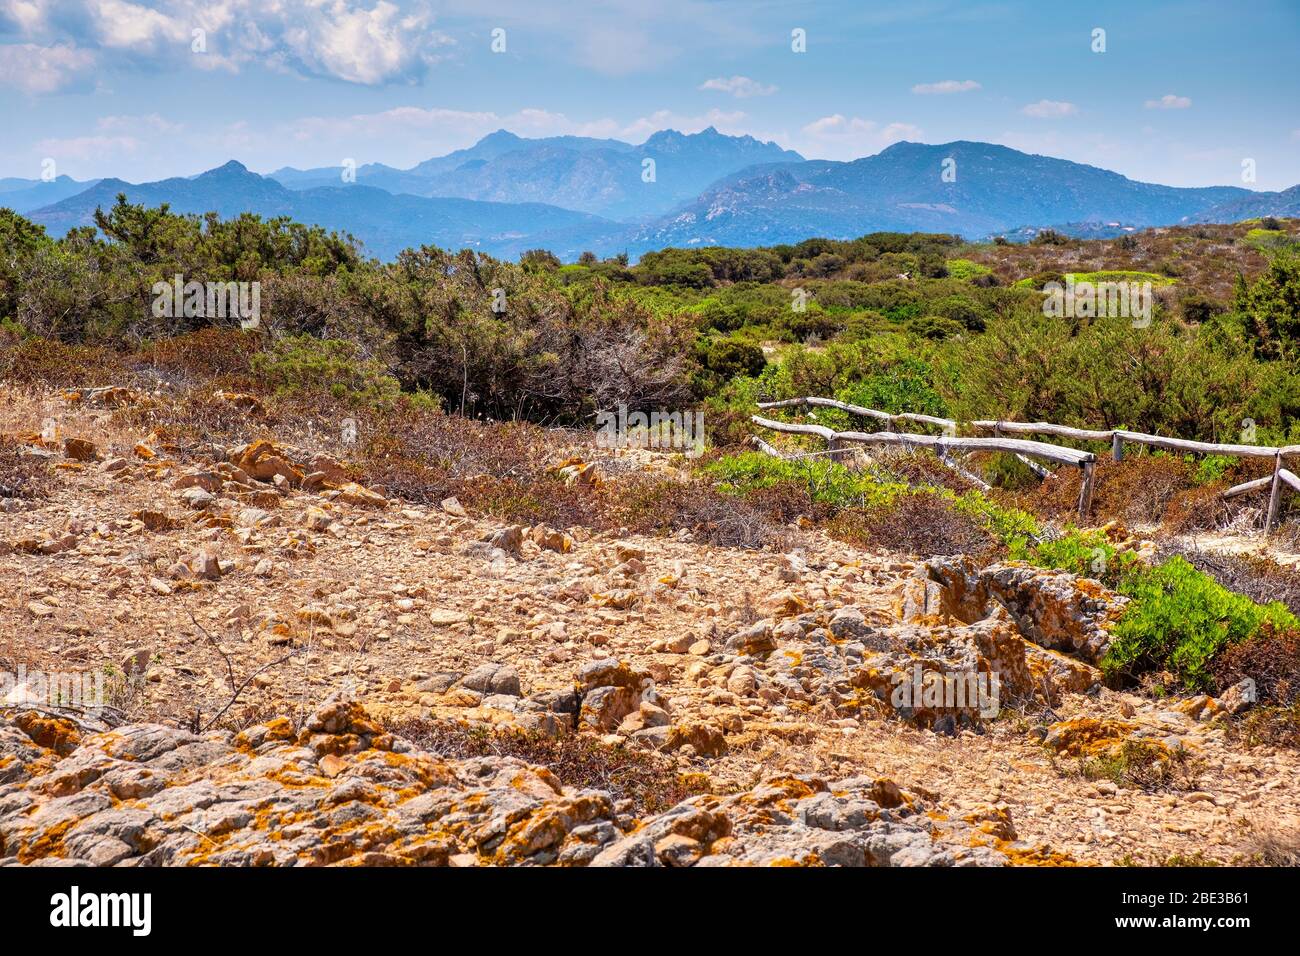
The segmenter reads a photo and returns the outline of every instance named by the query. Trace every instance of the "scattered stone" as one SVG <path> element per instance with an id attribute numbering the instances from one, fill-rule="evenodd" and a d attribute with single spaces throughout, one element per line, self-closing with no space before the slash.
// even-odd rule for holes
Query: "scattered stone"
<path id="1" fill-rule="evenodd" d="M 492 548 L 498 549 L 510 555 L 519 556 L 524 538 L 524 530 L 522 526 L 514 525 L 490 533 L 485 539 Z"/>
<path id="2" fill-rule="evenodd" d="M 437 627 L 447 627 L 468 622 L 470 617 L 464 613 L 443 609 L 435 609 L 430 612 L 429 617 L 430 623 Z"/>
<path id="3" fill-rule="evenodd" d="M 190 509 L 198 511 L 205 510 L 212 507 L 216 501 L 215 495 L 201 487 L 193 486 L 185 489 L 182 493 L 181 498 Z"/>
<path id="4" fill-rule="evenodd" d="M 206 550 L 200 550 L 188 562 L 189 569 L 196 577 L 208 580 L 215 580 L 220 578 L 222 574 L 222 569 L 217 557 L 212 553 Z"/>
<path id="5" fill-rule="evenodd" d="M 93 461 L 98 459 L 99 455 L 96 445 L 89 440 L 77 438 L 67 438 L 64 442 L 64 454 L 71 459 L 78 461 Z"/>
<path id="6" fill-rule="evenodd" d="M 518 673 L 512 666 L 490 663 L 482 665 L 464 677 L 461 682 L 463 687 L 485 694 L 519 697 L 522 692 Z"/>
<path id="7" fill-rule="evenodd" d="M 155 532 L 172 530 L 181 527 L 181 522 L 171 517 L 164 512 L 153 510 L 140 510 L 133 513 L 132 517 L 143 523 L 148 530 Z"/>

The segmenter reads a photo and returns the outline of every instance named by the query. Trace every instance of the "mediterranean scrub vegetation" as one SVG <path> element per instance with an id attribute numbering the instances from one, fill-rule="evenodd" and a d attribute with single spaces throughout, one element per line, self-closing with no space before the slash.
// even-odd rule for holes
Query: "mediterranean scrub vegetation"
<path id="1" fill-rule="evenodd" d="M 982 455 L 966 462 L 993 488 L 980 491 L 927 455 L 882 456 L 858 471 L 817 458 L 782 462 L 747 449 L 755 402 L 818 395 L 889 411 L 1133 430 L 1219 442 L 1300 443 L 1300 222 L 1158 229 L 1113 240 L 1076 240 L 1056 234 L 1027 244 L 969 243 L 951 235 L 883 233 L 749 249 L 693 248 L 564 263 L 544 249 L 512 261 L 424 246 L 383 262 L 367 257 L 354 239 L 281 218 L 190 216 L 119 200 L 60 239 L 8 209 L 0 213 L 0 374 L 12 387 L 51 388 L 122 385 L 178 396 L 169 428 L 181 443 L 232 438 L 246 422 L 211 397 L 215 389 L 252 393 L 263 405 L 267 430 L 302 420 L 367 412 L 384 424 L 365 435 L 349 463 L 355 477 L 418 501 L 458 495 L 468 507 L 505 518 L 672 533 L 686 527 L 729 547 L 782 547 L 791 525 L 812 522 L 844 541 L 925 555 L 958 553 L 1018 559 L 1093 575 L 1132 599 L 1105 667 L 1115 681 L 1152 679 L 1212 691 L 1262 659 L 1277 676 L 1266 692 L 1277 706 L 1294 706 L 1297 618 L 1251 582 L 1282 580 L 1279 566 L 1249 573 L 1178 554 L 1140 563 L 1123 544 L 1124 534 L 1069 527 L 1078 478 L 1067 474 L 1041 483 L 1017 458 Z M 542 427 L 591 428 L 596 413 L 622 403 L 634 411 L 704 409 L 712 446 L 685 487 L 642 476 L 615 489 L 574 487 L 555 478 Z M 1261 464 L 1134 451 L 1123 463 L 1099 465 L 1093 518 L 1177 533 L 1220 527 L 1260 502 L 1224 506 L 1218 494 L 1225 486 L 1263 475 Z M 1128 318 L 1063 318 L 1044 315 L 1042 287 L 1068 278 L 1152 282 L 1155 304 L 1151 324 L 1137 329 Z M 187 282 L 260 284 L 260 321 L 243 329 L 237 316 L 155 315 L 153 287 L 179 276 Z M 53 480 L 0 444 L 0 483 L 7 496 L 41 496 Z M 852 424 L 842 413 L 817 410 L 817 421 L 840 428 Z"/>

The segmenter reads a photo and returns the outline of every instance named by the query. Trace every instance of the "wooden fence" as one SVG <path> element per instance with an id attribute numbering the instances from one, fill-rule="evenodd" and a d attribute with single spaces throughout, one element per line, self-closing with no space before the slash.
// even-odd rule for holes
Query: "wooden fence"
<path id="1" fill-rule="evenodd" d="M 1277 522 L 1283 484 L 1300 492 L 1300 477 L 1283 466 L 1287 456 L 1300 456 L 1300 444 L 1277 447 L 1240 444 L 1221 444 L 1174 438 L 1124 430 L 1089 430 L 1043 422 L 1027 423 L 982 419 L 966 423 L 973 429 L 993 432 L 993 438 L 960 437 L 956 434 L 959 423 L 953 419 L 910 413 L 893 414 L 831 399 L 808 397 L 757 404 L 761 410 L 803 406 L 831 408 L 885 423 L 891 431 L 866 433 L 854 431 L 838 432 L 821 425 L 780 422 L 754 415 L 753 423 L 777 431 L 816 435 L 826 440 L 830 456 L 838 457 L 844 445 L 851 443 L 933 448 L 944 462 L 971 477 L 948 458 L 948 452 L 999 451 L 1014 454 L 1042 476 L 1048 473 L 1032 459 L 1079 467 L 1083 473 L 1078 504 L 1080 519 L 1086 518 L 1092 504 L 1096 454 L 1045 442 L 1004 437 L 1018 435 L 1045 435 L 1073 440 L 1109 443 L 1114 460 L 1122 461 L 1125 444 L 1135 444 L 1176 452 L 1273 460 L 1273 474 L 1234 486 L 1223 493 L 1226 498 L 1270 487 L 1266 529 L 1271 530 Z M 908 433 L 892 429 L 899 424 L 925 424 L 944 429 L 944 436 Z M 781 453 L 756 437 L 755 444 L 770 455 Z"/>

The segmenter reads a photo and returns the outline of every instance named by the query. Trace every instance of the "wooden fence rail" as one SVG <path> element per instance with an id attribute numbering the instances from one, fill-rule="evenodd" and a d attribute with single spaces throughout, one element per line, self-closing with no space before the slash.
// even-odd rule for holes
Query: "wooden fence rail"
<path id="1" fill-rule="evenodd" d="M 1079 502 L 1080 517 L 1085 518 L 1090 508 L 1094 481 L 1095 453 L 1025 439 L 940 436 L 893 432 L 868 433 L 853 431 L 837 432 L 823 425 L 781 422 L 755 415 L 751 419 L 755 424 L 774 431 L 817 436 L 826 441 L 830 449 L 838 449 L 847 444 L 882 445 L 931 448 L 941 455 L 951 452 L 993 451 L 1037 457 L 1059 464 L 1080 467 L 1083 471 Z"/>
<path id="2" fill-rule="evenodd" d="M 752 416 L 754 423 L 773 430 L 816 435 L 825 439 L 832 450 L 843 443 L 883 444 L 934 448 L 945 460 L 947 451 L 1001 451 L 1014 454 L 1042 476 L 1043 470 L 1032 457 L 1080 467 L 1084 473 L 1079 502 L 1080 517 L 1085 518 L 1091 503 L 1096 455 L 1038 441 L 1003 438 L 1003 435 L 1045 435 L 1079 441 L 1110 442 L 1113 460 L 1121 461 L 1125 444 L 1136 444 L 1176 452 L 1274 460 L 1273 475 L 1236 485 L 1223 493 L 1226 498 L 1270 487 L 1270 500 L 1265 530 L 1271 530 L 1276 523 L 1283 484 L 1300 491 L 1300 477 L 1283 466 L 1285 457 L 1300 455 L 1300 444 L 1279 447 L 1205 442 L 1134 432 L 1123 429 L 1091 430 L 1040 422 L 1027 423 L 996 420 L 977 420 L 966 423 L 974 429 L 994 432 L 994 439 L 956 437 L 958 422 L 953 419 L 910 413 L 889 413 L 827 398 L 811 396 L 757 404 L 761 410 L 809 405 L 830 408 L 888 423 L 919 423 L 943 428 L 946 434 L 939 436 L 894 432 L 837 432 L 822 425 L 798 425 Z"/>

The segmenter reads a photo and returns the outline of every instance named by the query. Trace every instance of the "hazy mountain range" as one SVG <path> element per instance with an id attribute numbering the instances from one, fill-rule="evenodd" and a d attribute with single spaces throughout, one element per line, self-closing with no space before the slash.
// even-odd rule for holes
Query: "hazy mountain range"
<path id="1" fill-rule="evenodd" d="M 710 128 L 694 135 L 662 130 L 638 146 L 614 140 L 571 137 L 529 139 L 501 130 L 466 148 L 404 170 L 379 164 L 361 165 L 350 183 L 343 168 L 281 169 L 262 177 L 234 161 L 196 176 L 134 185 L 115 178 L 79 183 L 64 176 L 52 182 L 0 179 L 0 206 L 10 206 L 60 236 L 74 226 L 92 224 L 95 208 L 110 206 L 120 192 L 133 202 L 168 203 L 175 212 L 285 216 L 354 235 L 370 254 L 388 259 L 404 248 L 428 244 L 514 257 L 527 248 L 545 247 L 569 261 L 583 251 L 638 254 L 666 246 L 750 246 L 792 242 L 815 236 L 850 238 L 878 230 L 949 232 L 976 239 L 1002 233 L 1021 239 L 1049 226 L 1071 234 L 1193 222 L 1230 222 L 1261 215 L 1300 216 L 1300 186 L 1280 192 L 1255 192 L 1239 187 L 1180 188 L 1137 182 L 1107 170 L 985 143 L 961 141 L 937 146 L 902 142 L 851 163 L 815 160 L 747 136 L 726 136 Z"/>
<path id="2" fill-rule="evenodd" d="M 799 154 L 749 137 L 730 137 L 711 128 L 692 136 L 669 130 L 657 132 L 638 147 L 617 140 L 563 137 L 526 140 L 504 130 L 486 136 L 473 147 L 421 163 L 407 171 L 376 164 L 358 168 L 356 183 L 427 197 L 450 197 L 499 202 L 542 202 L 622 221 L 639 220 L 666 213 L 693 199 L 720 178 L 747 167 L 773 162 L 805 162 Z M 340 184 L 342 167 L 308 170 L 280 169 L 269 176 L 293 189 Z"/>
<path id="3" fill-rule="evenodd" d="M 6 207 L 20 213 L 43 207 L 83 192 L 96 184 L 99 180 L 85 181 L 77 181 L 65 175 L 49 181 L 14 178 L 0 178 L 0 207 Z"/>

